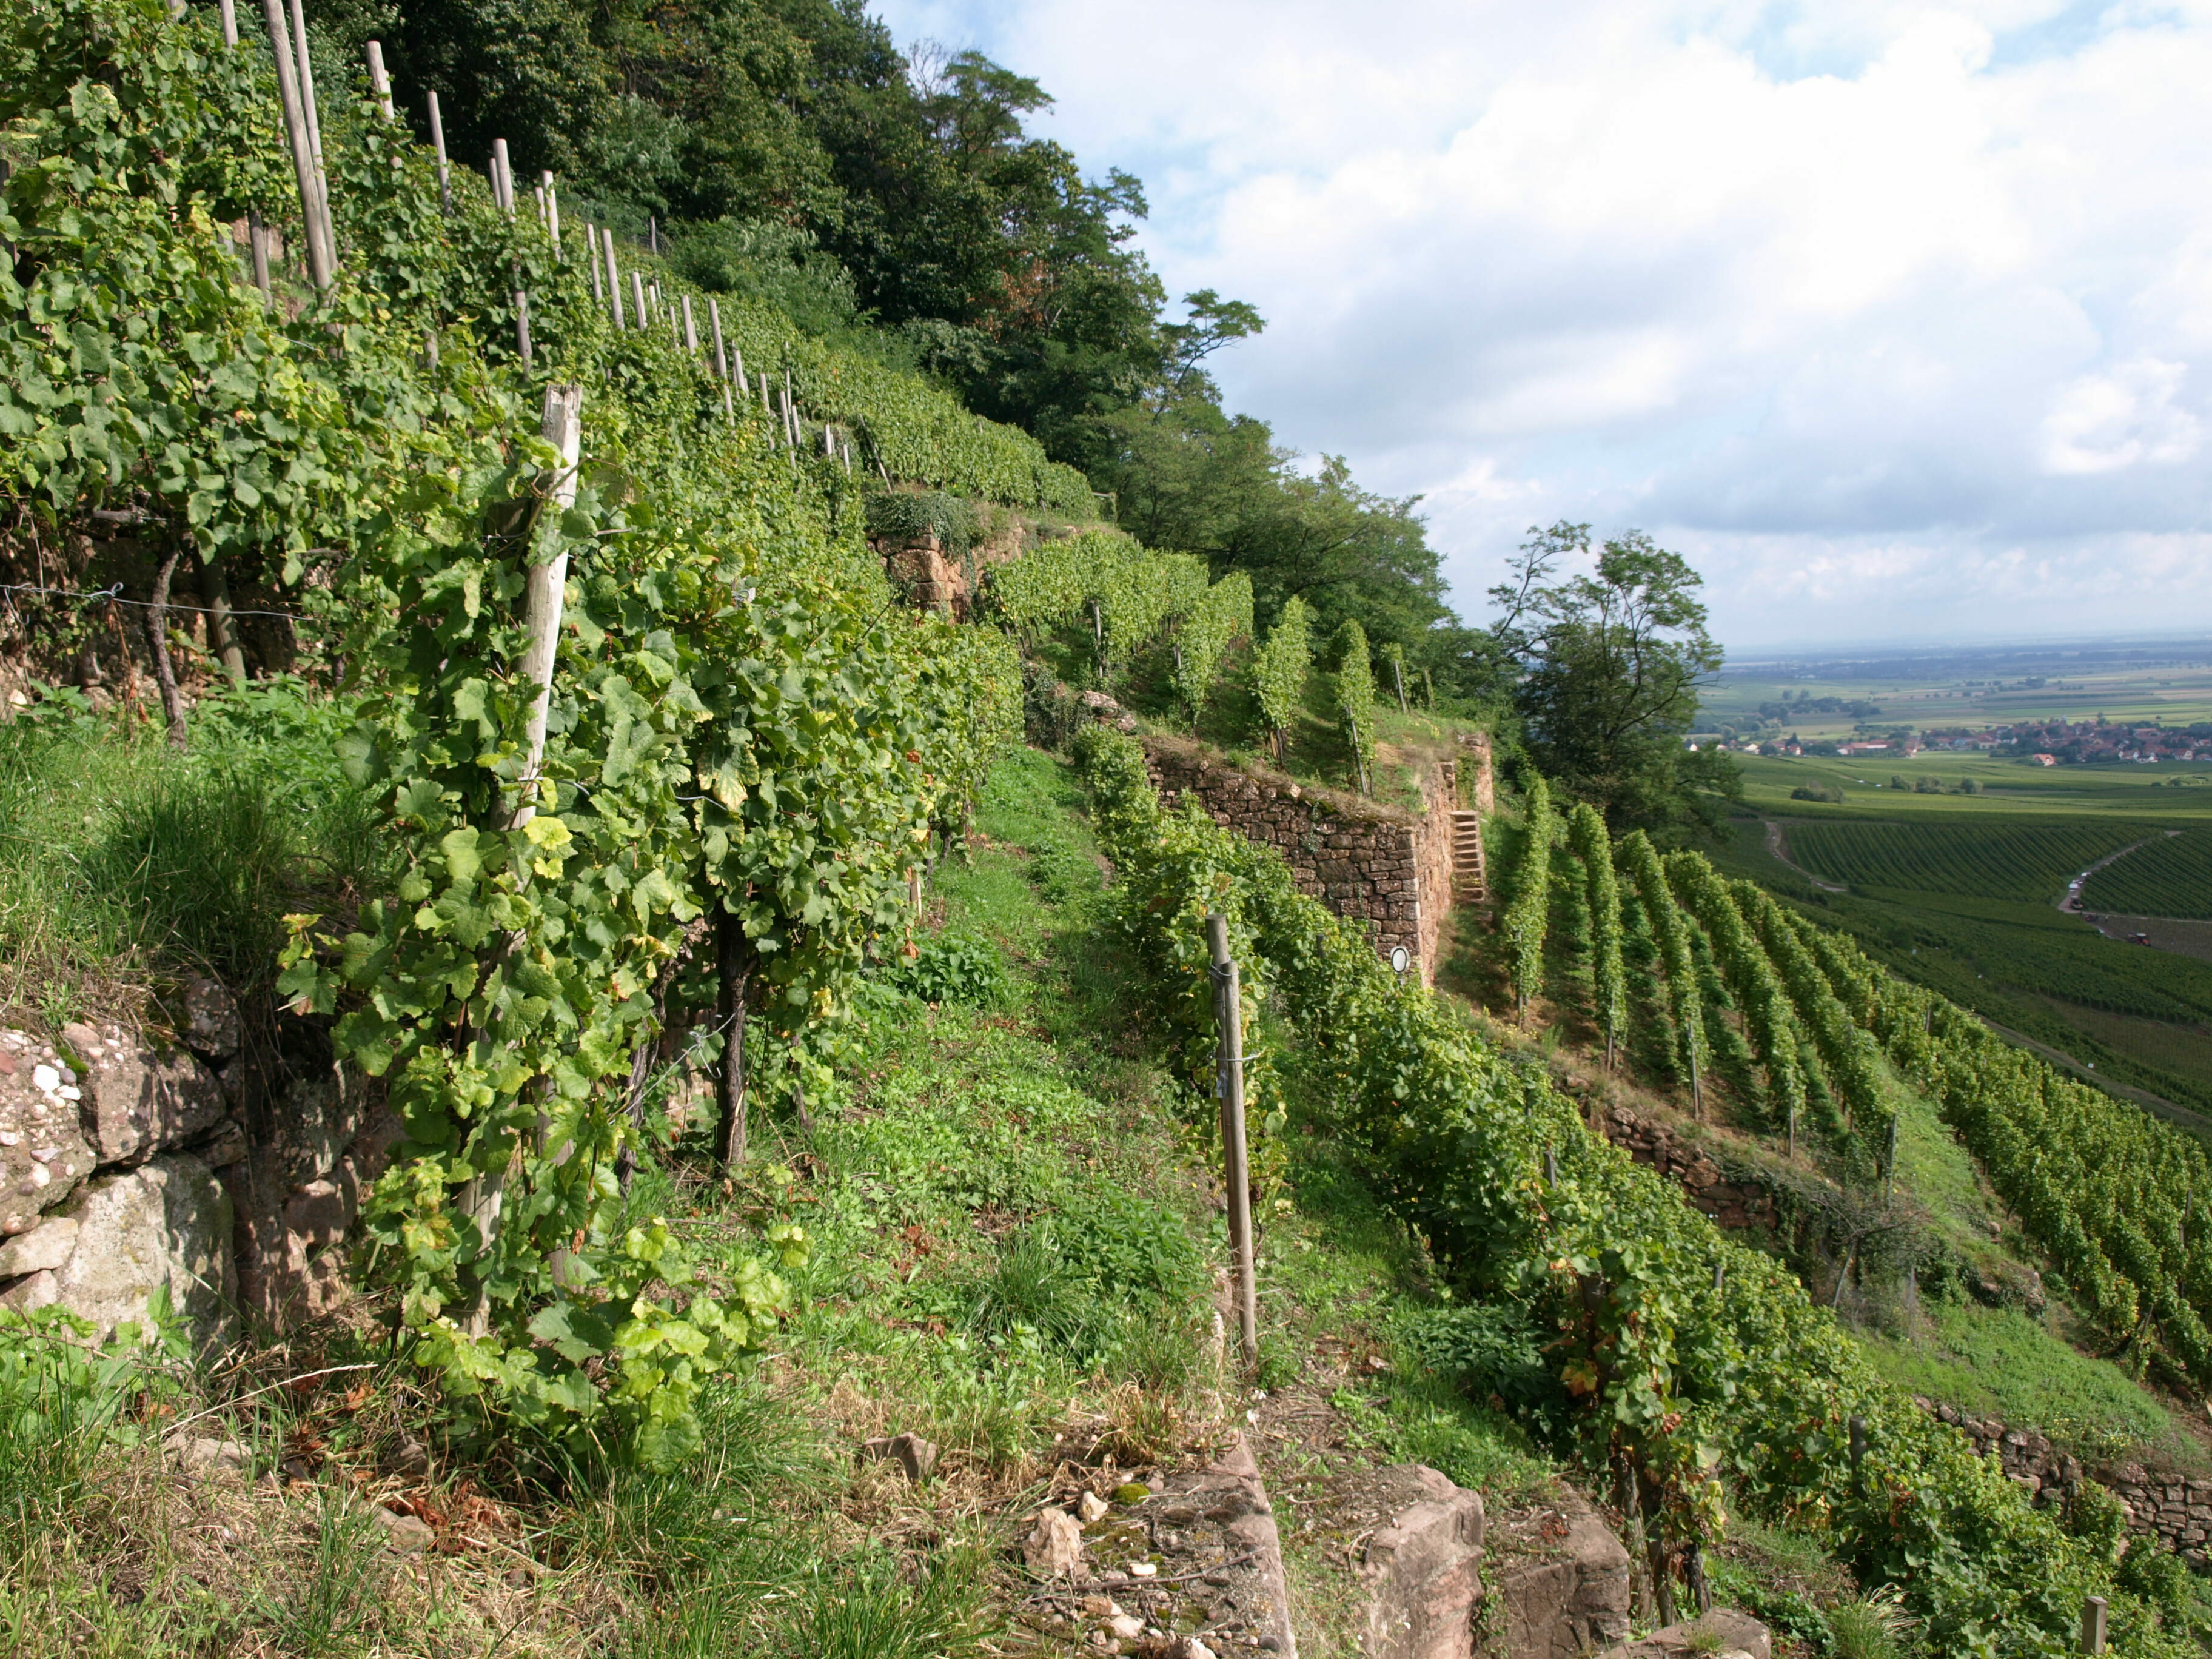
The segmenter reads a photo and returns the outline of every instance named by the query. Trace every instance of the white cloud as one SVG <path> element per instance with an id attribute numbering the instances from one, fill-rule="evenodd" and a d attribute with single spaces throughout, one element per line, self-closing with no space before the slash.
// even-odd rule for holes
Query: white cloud
<path id="1" fill-rule="evenodd" d="M 1430 495 L 1435 539 L 1469 609 L 1532 520 L 1642 525 L 1706 561 L 1717 623 L 1734 638 L 1851 636 L 1883 625 L 1978 632 L 2140 626 L 2147 580 L 2157 585 L 2160 627 L 2212 626 L 2212 496 L 2197 466 L 2212 392 L 2194 364 L 2212 345 L 2212 150 L 2202 143 L 2201 88 L 2212 81 L 2212 5 L 2088 7 L 2055 0 L 1804 6 L 1748 0 L 1612 0 L 1563 7 L 1419 0 L 1387 10 L 1312 1 L 890 0 L 893 28 L 981 47 L 1042 81 L 1060 102 L 1048 125 L 1093 168 L 1124 164 L 1146 178 L 1156 210 L 1143 240 L 1174 291 L 1209 286 L 1257 302 L 1271 327 L 1218 363 L 1231 396 L 1304 448 L 1346 453 L 1370 488 Z"/>
<path id="2" fill-rule="evenodd" d="M 2186 374 L 2183 363 L 2144 357 L 2118 366 L 2109 372 L 2083 377 L 2062 388 L 2042 424 L 2044 466 L 2051 473 L 2081 475 L 2108 472 L 2143 464 L 2166 465 L 2188 460 L 2197 452 L 2201 434 L 2197 417 L 2174 403 Z"/>

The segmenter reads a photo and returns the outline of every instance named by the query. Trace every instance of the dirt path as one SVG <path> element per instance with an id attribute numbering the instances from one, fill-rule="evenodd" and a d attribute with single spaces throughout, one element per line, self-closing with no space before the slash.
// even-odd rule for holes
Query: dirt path
<path id="1" fill-rule="evenodd" d="M 1766 852 L 1778 862 L 1804 877 L 1816 887 L 1826 891 L 1842 894 L 1849 890 L 1847 886 L 1830 882 L 1815 875 L 1789 858 L 1782 826 L 1777 821 L 1763 820 L 1765 830 L 1765 843 Z"/>
<path id="2" fill-rule="evenodd" d="M 2063 913 L 2081 914 L 2083 908 L 2081 898 L 2081 889 L 2089 878 L 2104 868 L 2160 838 L 2154 835 L 2123 848 L 2093 863 L 2071 880 L 2064 896 L 2057 903 L 2057 908 Z M 2160 833 L 2166 837 L 2179 836 L 2182 831 L 2169 829 Z"/>

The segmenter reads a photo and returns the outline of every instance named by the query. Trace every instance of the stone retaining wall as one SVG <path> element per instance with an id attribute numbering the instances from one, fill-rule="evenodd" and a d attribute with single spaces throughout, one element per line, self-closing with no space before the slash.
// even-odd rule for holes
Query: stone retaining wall
<path id="1" fill-rule="evenodd" d="M 176 1037 L 112 1024 L 70 1024 L 53 1039 L 0 1028 L 0 1304 L 24 1309 L 58 1304 L 106 1328 L 143 1318 L 161 1290 L 203 1347 L 238 1336 L 242 1311 L 276 1328 L 341 1301 L 349 1290 L 341 1244 L 398 1134 L 375 1085 L 336 1063 L 320 1026 L 286 1017 L 250 1033 L 235 1001 L 213 980 L 194 980 L 179 992 Z"/>
<path id="2" fill-rule="evenodd" d="M 1240 771 L 1189 742 L 1157 738 L 1145 739 L 1148 769 L 1164 805 L 1174 809 L 1188 796 L 1220 823 L 1282 852 L 1301 890 L 1319 899 L 1339 915 L 1364 925 L 1379 953 L 1387 957 L 1395 946 L 1404 945 L 1424 983 L 1432 983 L 1443 921 L 1451 908 L 1452 812 L 1457 802 L 1455 763 L 1441 762 L 1424 782 L 1425 812 L 1419 817 L 1358 798 L 1307 787 L 1279 775 Z"/>
<path id="3" fill-rule="evenodd" d="M 2004 1473 L 2039 1505 L 2057 1501 L 2083 1478 L 2094 1480 L 2118 1496 L 2129 1512 L 2128 1530 L 2139 1536 L 2154 1536 L 2198 1571 L 2212 1571 L 2212 1555 L 2206 1548 L 2212 1537 L 2212 1480 L 2153 1474 L 2138 1463 L 2095 1467 L 2060 1451 L 2040 1433 L 2013 1429 L 1994 1417 L 1976 1417 L 1948 1405 L 1915 1395 L 1915 1405 L 1961 1431 L 1981 1456 L 1997 1455 Z"/>
<path id="4" fill-rule="evenodd" d="M 1774 1194 L 1753 1176 L 1723 1170 L 1706 1150 L 1677 1134 L 1665 1123 L 1644 1118 L 1629 1108 L 1617 1106 L 1600 1110 L 1597 1127 L 1637 1163 L 1646 1164 L 1683 1187 L 1691 1203 L 1724 1229 L 1761 1228 L 1771 1232 L 1778 1225 L 1778 1211 Z"/>

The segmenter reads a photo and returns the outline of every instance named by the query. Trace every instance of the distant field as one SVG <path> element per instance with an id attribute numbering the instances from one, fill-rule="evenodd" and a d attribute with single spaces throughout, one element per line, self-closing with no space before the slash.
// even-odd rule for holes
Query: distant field
<path id="1" fill-rule="evenodd" d="M 1785 812 L 1794 816 L 1897 818 L 1966 816 L 1991 818 L 2081 814 L 2212 823 L 2212 768 L 2183 763 L 2040 767 L 2029 760 L 1925 752 L 1911 758 L 1875 756 L 1850 759 L 1735 756 L 1748 805 L 1764 813 Z M 1800 786 L 1840 789 L 1845 798 L 1840 807 L 1791 800 L 1790 792 Z M 1936 781 L 1946 793 L 1916 793 L 1911 787 L 1923 779 Z M 1969 778 L 1978 786 L 1974 794 L 1954 793 Z M 1903 778 L 1906 789 L 1890 787 L 1892 777 Z"/>
<path id="2" fill-rule="evenodd" d="M 1976 726 L 2058 718 L 2184 726 L 2212 720 L 2212 651 L 2199 646 L 2152 663 L 2086 659 L 2081 653 L 2060 652 L 1977 662 L 1973 653 L 1948 662 L 1847 665 L 1816 664 L 1802 673 L 1728 672 L 1702 698 L 1705 730 L 1732 723 L 1742 729 L 1757 719 L 1760 703 L 1828 698 L 1881 705 L 1873 722 L 1918 727 Z M 1857 721 L 1850 714 L 1807 713 L 1785 723 L 1805 738 L 1849 736 Z"/>
<path id="3" fill-rule="evenodd" d="M 2178 836 L 2163 836 L 2093 875 L 2082 889 L 2085 906 L 2095 910 L 2188 919 L 2212 919 L 2212 830 L 2189 830 Z"/>
<path id="4" fill-rule="evenodd" d="M 1821 821 L 1790 823 L 1784 831 L 1793 860 L 1817 875 L 1863 888 L 1889 888 L 2018 901 L 2056 900 L 2087 865 L 2158 830 L 2133 821 L 2081 817 L 2035 823 L 1988 812 L 1908 821 Z"/>

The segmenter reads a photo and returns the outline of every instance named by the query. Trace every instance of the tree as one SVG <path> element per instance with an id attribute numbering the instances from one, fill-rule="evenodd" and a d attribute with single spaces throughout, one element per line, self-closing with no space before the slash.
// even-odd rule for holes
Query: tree
<path id="1" fill-rule="evenodd" d="M 1727 801 L 1741 799 L 1741 781 L 1725 753 L 1686 747 L 1701 687 L 1720 666 L 1723 653 L 1707 631 L 1705 609 L 1694 595 L 1702 580 L 1684 560 L 1632 529 L 1602 546 L 1590 571 L 1553 580 L 1563 560 L 1591 557 L 1590 526 L 1565 522 L 1534 532 L 1512 566 L 1512 579 L 1490 591 L 1501 611 L 1492 635 L 1523 672 L 1512 696 L 1532 759 L 1555 784 L 1599 808 L 1611 830 L 1718 825 Z"/>

